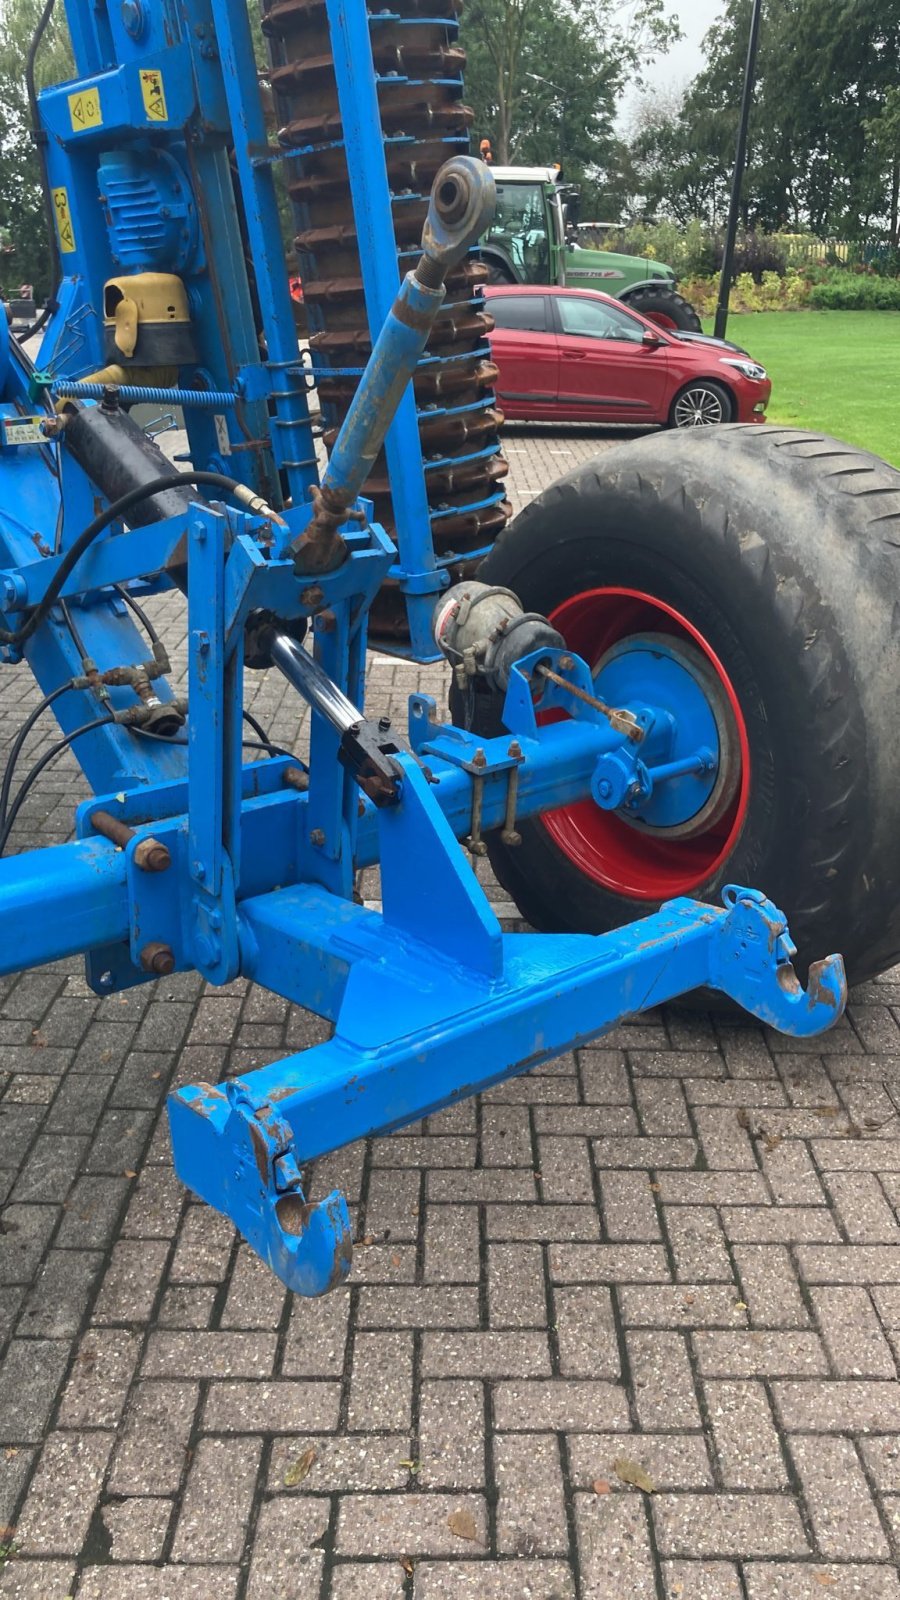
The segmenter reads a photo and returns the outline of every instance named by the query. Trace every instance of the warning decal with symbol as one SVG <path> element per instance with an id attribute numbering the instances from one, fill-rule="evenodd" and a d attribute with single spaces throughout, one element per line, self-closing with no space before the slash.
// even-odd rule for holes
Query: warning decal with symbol
<path id="1" fill-rule="evenodd" d="M 65 253 L 73 253 L 76 249 L 74 231 L 70 212 L 68 195 L 65 187 L 57 187 L 52 190 L 52 198 L 56 219 L 61 251 Z"/>
<path id="2" fill-rule="evenodd" d="M 102 111 L 98 89 L 93 88 L 67 96 L 71 124 L 73 131 L 77 133 L 86 129 L 102 125 Z"/>
<path id="3" fill-rule="evenodd" d="M 162 73 L 155 69 L 141 69 L 140 76 L 142 97 L 147 120 L 151 122 L 165 122 L 168 116 Z"/>

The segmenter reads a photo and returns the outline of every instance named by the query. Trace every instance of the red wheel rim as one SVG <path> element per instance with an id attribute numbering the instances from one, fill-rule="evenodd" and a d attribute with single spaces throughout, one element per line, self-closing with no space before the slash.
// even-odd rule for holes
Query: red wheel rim
<path id="1" fill-rule="evenodd" d="M 593 670 L 610 647 L 631 636 L 660 632 L 691 640 L 703 653 L 716 674 L 734 717 L 740 752 L 740 775 L 735 794 L 726 812 L 707 831 L 688 838 L 667 840 L 663 835 L 639 831 L 613 813 L 603 811 L 590 799 L 543 814 L 541 821 L 557 845 L 581 872 L 606 888 L 628 898 L 655 902 L 688 892 L 711 878 L 730 854 L 742 828 L 749 800 L 750 778 L 749 744 L 745 721 L 735 690 L 718 656 L 700 632 L 675 609 L 645 592 L 615 587 L 584 591 L 564 601 L 549 617 L 569 647 L 585 659 Z"/>

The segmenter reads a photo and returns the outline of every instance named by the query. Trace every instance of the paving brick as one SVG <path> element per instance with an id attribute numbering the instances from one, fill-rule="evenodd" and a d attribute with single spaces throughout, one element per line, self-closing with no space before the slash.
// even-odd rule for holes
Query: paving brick
<path id="1" fill-rule="evenodd" d="M 723 1487 L 730 1489 L 786 1489 L 789 1485 L 786 1466 L 764 1384 L 757 1381 L 713 1381 L 704 1383 L 707 1415 L 711 1424 Z"/>
<path id="2" fill-rule="evenodd" d="M 297 1298 L 292 1306 L 281 1369 L 287 1375 L 297 1377 L 319 1377 L 340 1376 L 343 1370 L 350 1309 L 350 1296 L 347 1290 L 337 1289 L 325 1296 L 314 1299 Z"/>
<path id="3" fill-rule="evenodd" d="M 234 1561 L 241 1557 L 261 1450 L 261 1440 L 243 1437 L 239 1439 L 205 1438 L 198 1443 L 190 1468 L 171 1553 L 175 1562 Z"/>
<path id="4" fill-rule="evenodd" d="M 91 1329 L 81 1338 L 61 1402 L 58 1421 L 62 1428 L 96 1427 L 115 1428 L 120 1420 L 139 1354 L 139 1340 L 135 1334 L 126 1329 Z"/>
<path id="5" fill-rule="evenodd" d="M 635 1096 L 641 1133 L 646 1135 L 691 1136 L 692 1130 L 682 1087 L 678 1079 L 645 1078 L 640 1077 L 635 1080 Z"/>
<path id="6" fill-rule="evenodd" d="M 341 1388 L 335 1382 L 276 1380 L 271 1382 L 214 1381 L 210 1384 L 203 1413 L 202 1426 L 205 1432 L 269 1434 L 329 1432 L 337 1427 Z"/>
<path id="7" fill-rule="evenodd" d="M 832 1592 L 839 1598 L 842 1592 L 856 1600 L 900 1600 L 900 1577 L 894 1567 L 853 1564 L 829 1565 L 816 1560 L 812 1563 L 745 1563 L 743 1569 L 749 1600 L 822 1600 L 822 1596 Z"/>
<path id="8" fill-rule="evenodd" d="M 669 1433 L 621 1433 L 595 1434 L 574 1432 L 567 1435 L 570 1479 L 576 1488 L 593 1489 L 594 1482 L 609 1483 L 610 1490 L 625 1493 L 633 1492 L 617 1475 L 615 1463 L 623 1458 L 640 1466 L 648 1473 L 656 1491 L 667 1489 L 701 1489 L 713 1487 L 713 1477 L 705 1443 L 701 1434 Z"/>
<path id="9" fill-rule="evenodd" d="M 589 1147 L 585 1139 L 541 1134 L 538 1138 L 538 1157 L 540 1169 L 542 1198 L 545 1203 L 560 1204 L 571 1202 L 578 1204 L 591 1204 L 593 1200 L 593 1183 Z"/>
<path id="10" fill-rule="evenodd" d="M 486 1544 L 486 1523 L 484 1503 L 479 1496 L 434 1492 L 427 1494 L 382 1495 L 360 1495 L 342 1498 L 339 1508 L 336 1547 L 339 1553 L 368 1556 L 453 1555 L 471 1555 L 473 1549 Z M 477 1535 L 475 1542 L 465 1539 L 450 1529 L 449 1519 L 460 1512 L 468 1513 L 474 1522 Z"/>
<path id="11" fill-rule="evenodd" d="M 577 1052 L 578 1066 L 584 1100 L 589 1104 L 620 1104 L 628 1106 L 631 1102 L 631 1091 L 629 1075 L 624 1056 L 621 1051 L 600 1049 L 585 1049 Z"/>
<path id="12" fill-rule="evenodd" d="M 764 1141 L 760 1152 L 763 1169 L 777 1204 L 789 1206 L 822 1206 L 826 1204 L 826 1197 L 806 1144 L 799 1140 L 786 1140 L 767 1150 Z"/>
<path id="13" fill-rule="evenodd" d="M 349 1423 L 353 1430 L 386 1429 L 397 1430 L 408 1429 L 411 1421 L 413 1348 L 411 1331 L 388 1333 L 360 1333 L 355 1340 L 349 1403 Z M 449 1339 L 448 1334 L 436 1336 L 441 1340 Z"/>
<path id="14" fill-rule="evenodd" d="M 182 1223 L 175 1253 L 169 1269 L 169 1276 L 172 1282 L 205 1283 L 219 1284 L 226 1274 L 235 1240 L 235 1228 L 228 1219 L 208 1207 L 196 1204 L 189 1206 Z"/>
<path id="15" fill-rule="evenodd" d="M 475 1489 L 485 1485 L 485 1449 L 484 1445 L 485 1401 L 483 1384 L 474 1380 L 428 1380 L 422 1384 L 420 1392 L 418 1485 L 423 1488 Z"/>
<path id="16" fill-rule="evenodd" d="M 199 1400 L 199 1388 L 197 1384 L 163 1381 L 139 1383 L 129 1407 L 113 1461 L 109 1484 L 110 1492 L 124 1496 L 163 1495 L 174 1493 L 179 1489 L 186 1461 L 189 1441 Z"/>
<path id="17" fill-rule="evenodd" d="M 161 1558 L 172 1513 L 172 1502 L 166 1499 L 150 1498 L 132 1498 L 105 1505 L 102 1510 L 102 1519 L 111 1542 L 110 1554 L 113 1561 L 156 1561 Z"/>
<path id="18" fill-rule="evenodd" d="M 332 1570 L 327 1600 L 401 1600 L 406 1593 L 406 1573 L 399 1563 L 384 1561 L 378 1563 L 357 1561 L 336 1563 Z"/>
<path id="19" fill-rule="evenodd" d="M 177 1284 L 165 1289 L 156 1318 L 156 1325 L 161 1328 L 174 1328 L 188 1330 L 207 1330 L 211 1324 L 217 1300 L 217 1288 L 213 1285 Z"/>
<path id="20" fill-rule="evenodd" d="M 595 1245 L 553 1243 L 549 1252 L 549 1267 L 553 1282 L 667 1284 L 670 1280 L 671 1272 L 665 1250 L 660 1246 L 617 1243 Z"/>
<path id="21" fill-rule="evenodd" d="M 69 1347 L 61 1341 L 14 1339 L 6 1350 L 0 1370 L 0 1434 L 7 1445 L 41 1441 L 69 1359 Z"/>
<path id="22" fill-rule="evenodd" d="M 801 1482 L 818 1548 L 825 1557 L 835 1559 L 890 1559 L 890 1550 L 853 1443 L 847 1438 L 823 1438 L 819 1436 L 793 1436 L 788 1443 Z"/>
<path id="23" fill-rule="evenodd" d="M 425 1227 L 424 1277 L 426 1282 L 477 1282 L 480 1274 L 479 1235 L 479 1215 L 476 1205 L 444 1205 L 428 1204 Z M 526 1176 L 533 1192 L 533 1183 L 530 1173 Z M 472 1173 L 473 1177 L 484 1176 L 479 1173 Z M 432 1173 L 429 1178 L 440 1176 Z"/>
<path id="24" fill-rule="evenodd" d="M 701 1422 L 686 1343 L 682 1334 L 668 1331 L 646 1331 L 631 1329 L 627 1336 L 627 1350 L 636 1412 L 642 1429 L 653 1430 L 666 1428 L 683 1429 L 700 1428 Z"/>
<path id="25" fill-rule="evenodd" d="M 480 1139 L 480 1152 L 483 1166 L 527 1166 L 532 1158 L 532 1123 L 527 1106 L 494 1106 L 485 1102 L 482 1112 L 482 1135 Z"/>
<path id="26" fill-rule="evenodd" d="M 15 1559 L 0 1568 L 0 1597 L 4 1600 L 67 1600 L 73 1586 L 75 1567 L 72 1562 L 19 1559 Z"/>
<path id="27" fill-rule="evenodd" d="M 741 1287 L 741 1297 L 748 1307 L 751 1322 L 756 1326 L 804 1328 L 809 1325 L 809 1315 L 787 1247 L 775 1245 L 737 1245 L 733 1250 Z"/>
<path id="28" fill-rule="evenodd" d="M 509 1203 L 530 1203 L 537 1199 L 536 1178 L 531 1160 L 525 1168 L 513 1169 L 500 1168 L 469 1170 L 429 1170 L 426 1175 L 426 1194 L 429 1202 L 451 1203 L 458 1202 L 462 1204 L 484 1202 Z"/>
<path id="29" fill-rule="evenodd" d="M 599 1173 L 602 1201 L 601 1218 L 606 1238 L 614 1241 L 635 1240 L 654 1242 L 661 1237 L 659 1219 L 649 1176 L 638 1171 L 612 1170 Z"/>
<path id="30" fill-rule="evenodd" d="M 126 1217 L 121 1230 L 123 1236 L 139 1238 L 172 1238 L 176 1232 L 185 1200 L 185 1192 L 170 1169 L 145 1168 L 140 1174 L 133 1191 Z"/>
<path id="31" fill-rule="evenodd" d="M 358 1304 L 358 1326 L 362 1328 L 379 1328 L 386 1329 L 435 1327 L 450 1329 L 476 1327 L 480 1321 L 478 1291 L 476 1287 L 453 1285 L 426 1286 L 370 1287 L 361 1289 Z"/>
<path id="32" fill-rule="evenodd" d="M 591 1377 L 618 1380 L 621 1374 L 621 1362 L 610 1290 L 602 1286 L 584 1287 L 557 1287 L 553 1294 L 560 1373 L 565 1377 Z"/>
<path id="33" fill-rule="evenodd" d="M 261 1509 L 253 1547 L 254 1551 L 246 1593 L 246 1600 L 305 1600 L 319 1593 L 324 1556 L 321 1549 L 310 1547 L 322 1540 L 328 1524 L 329 1507 L 327 1501 L 283 1497 L 264 1504 Z"/>
<path id="34" fill-rule="evenodd" d="M 474 1166 L 478 1143 L 472 1136 L 420 1137 L 397 1134 L 388 1139 L 376 1140 L 373 1146 L 373 1163 L 375 1167 L 440 1167 L 465 1169 Z"/>
<path id="35" fill-rule="evenodd" d="M 817 1334 L 802 1332 L 775 1332 L 755 1330 L 750 1332 L 732 1333 L 709 1331 L 697 1336 L 695 1345 L 699 1370 L 705 1376 L 731 1377 L 817 1375 L 829 1370 L 825 1352 Z"/>
<path id="36" fill-rule="evenodd" d="M 579 1564 L 584 1590 L 594 1600 L 654 1600 L 658 1594 L 643 1497 L 621 1495 L 579 1495 L 575 1496 L 575 1513 L 578 1543 Z"/>
<path id="37" fill-rule="evenodd" d="M 20 1550 L 37 1555 L 77 1555 L 81 1550 L 92 1516 L 94 1500 L 99 1490 L 114 1441 L 113 1433 L 94 1431 L 81 1433 L 52 1433 L 45 1443 L 16 1528 L 16 1541 Z"/>
<path id="38" fill-rule="evenodd" d="M 693 1168 L 697 1158 L 697 1142 L 692 1138 L 674 1138 L 638 1136 L 621 1138 L 598 1138 L 593 1141 L 593 1153 L 597 1168 L 637 1168 L 644 1169 Z"/>
<path id="39" fill-rule="evenodd" d="M 166 1376 L 187 1378 L 230 1377 L 265 1378 L 272 1374 L 276 1344 L 275 1336 L 269 1333 L 211 1332 L 155 1332 L 150 1335 L 143 1367 L 145 1377 L 161 1377 Z"/>
<path id="40" fill-rule="evenodd" d="M 568 1553 L 569 1539 L 558 1439 L 552 1435 L 497 1434 L 493 1442 L 493 1461 L 498 1498 L 496 1509 L 498 1553 L 522 1557 L 563 1555 Z"/>
<path id="41" fill-rule="evenodd" d="M 666 1600 L 745 1600 L 737 1566 L 733 1563 L 717 1561 L 706 1562 L 696 1561 L 667 1561 L 662 1563 L 662 1570 Z"/>
<path id="42" fill-rule="evenodd" d="M 421 1174 L 415 1169 L 392 1170 L 385 1168 L 372 1171 L 367 1197 L 365 1219 L 365 1232 L 380 1235 L 386 1233 L 392 1241 L 415 1240 L 418 1234 L 419 1216 L 418 1212 L 422 1183 Z"/>
<path id="43" fill-rule="evenodd" d="M 107 1268 L 92 1313 L 94 1322 L 107 1324 L 126 1322 L 130 1324 L 149 1320 L 155 1304 L 168 1251 L 165 1242 L 128 1240 L 120 1240 L 113 1249 L 110 1264 Z"/>
<path id="44" fill-rule="evenodd" d="M 761 1172 L 754 1170 L 733 1172 L 724 1171 L 700 1172 L 666 1171 L 658 1174 L 658 1198 L 664 1205 L 715 1205 L 732 1206 L 768 1203 L 770 1197 L 767 1183 Z"/>
<path id="45" fill-rule="evenodd" d="M 318 1436 L 308 1442 L 295 1436 L 277 1439 L 273 1442 L 268 1474 L 268 1488 L 283 1495 L 285 1490 L 293 1490 L 285 1499 L 302 1510 L 313 1497 L 325 1494 L 407 1489 L 413 1483 L 409 1465 L 412 1459 L 409 1432 Z M 296 1484 L 298 1465 L 307 1474 Z M 315 1503 L 327 1506 L 320 1498 Z M 309 1450 L 315 1451 L 311 1460 Z"/>
<path id="46" fill-rule="evenodd" d="M 488 1300 L 490 1325 L 497 1328 L 538 1327 L 547 1323 L 546 1287 L 543 1249 L 538 1243 L 497 1243 L 488 1246 Z"/>
<path id="47" fill-rule="evenodd" d="M 890 1347 L 883 1333 L 869 1294 L 863 1287 L 821 1287 L 810 1291 L 816 1319 L 834 1370 L 841 1376 L 889 1378 L 896 1376 L 896 1367 Z"/>
<path id="48" fill-rule="evenodd" d="M 495 1385 L 493 1401 L 494 1425 L 500 1431 L 536 1431 L 559 1430 L 609 1432 L 630 1427 L 625 1390 L 618 1385 L 591 1380 L 550 1379 L 502 1382 Z"/>
<path id="49" fill-rule="evenodd" d="M 277 1330 L 283 1314 L 286 1295 L 284 1287 L 250 1247 L 243 1244 L 239 1250 L 231 1274 L 226 1302 L 220 1321 L 221 1328 Z"/>
<path id="50" fill-rule="evenodd" d="M 23 1308 L 18 1331 L 28 1336 L 54 1338 L 73 1337 L 78 1331 L 101 1268 L 102 1258 L 99 1252 L 64 1250 L 51 1250 L 45 1259 Z"/>
<path id="51" fill-rule="evenodd" d="M 491 1331 L 482 1332 L 465 1332 L 425 1333 L 422 1343 L 422 1371 L 425 1376 L 446 1377 L 481 1376 L 499 1378 L 515 1375 L 538 1376 L 551 1372 L 547 1335 L 543 1332 L 507 1331 Z"/>
<path id="52" fill-rule="evenodd" d="M 772 1206 L 747 1208 L 735 1207 L 723 1208 L 721 1214 L 728 1239 L 736 1243 L 787 1244 L 826 1241 L 839 1241 L 840 1235 L 830 1212 L 822 1207 Z"/>
<path id="53" fill-rule="evenodd" d="M 14 1203 L 47 1202 L 65 1202 L 71 1188 L 87 1145 L 87 1135 L 67 1137 L 58 1134 L 38 1136 L 11 1190 Z M 68 1219 L 64 1218 L 63 1230 Z"/>
<path id="54" fill-rule="evenodd" d="M 799 1246 L 796 1255 L 800 1272 L 810 1283 L 881 1284 L 900 1284 L 900 1244 L 894 1245 L 816 1246 Z"/>
<path id="55" fill-rule="evenodd" d="M 795 1556 L 808 1553 L 808 1546 L 796 1504 L 790 1497 L 772 1494 L 673 1495 L 668 1493 L 653 1496 L 652 1509 L 660 1554 L 680 1557 L 699 1556 L 745 1558 L 755 1556 Z"/>
<path id="56" fill-rule="evenodd" d="M 868 1473 L 877 1491 L 884 1496 L 900 1493 L 900 1438 L 894 1435 L 888 1435 L 883 1437 L 863 1438 L 858 1441 L 859 1450 Z"/>
<path id="57" fill-rule="evenodd" d="M 716 1284 L 680 1285 L 632 1285 L 627 1283 L 617 1291 L 622 1317 L 626 1325 L 640 1327 L 682 1328 L 746 1327 L 747 1312 L 734 1286 Z"/>
<path id="58" fill-rule="evenodd" d="M 4 1209 L 0 1229 L 0 1285 L 21 1283 L 29 1285 L 59 1218 L 58 1208 L 50 1205 L 23 1205 L 11 1204 Z M 4 1135 L 4 1128 L 0 1122 L 0 1143 Z"/>
<path id="59" fill-rule="evenodd" d="M 712 1207 L 697 1207 L 685 1205 L 673 1208 L 666 1215 L 666 1227 L 675 1262 L 677 1278 L 689 1282 L 732 1282 L 734 1275 L 718 1215 Z"/>
<path id="60" fill-rule="evenodd" d="M 423 1561 L 416 1564 L 413 1593 L 415 1600 L 483 1600 L 575 1600 L 574 1580 L 570 1568 L 562 1561 L 506 1560 L 501 1562 Z M 334 1589 L 329 1600 L 381 1600 L 382 1590 L 353 1591 L 352 1597 L 343 1595 L 345 1591 Z M 385 1600 L 393 1596 L 393 1591 L 384 1589 Z"/>
<path id="61" fill-rule="evenodd" d="M 22 1490 L 30 1474 L 36 1451 L 19 1446 L 0 1449 L 0 1529 L 6 1529 L 13 1524 L 15 1508 Z"/>
<path id="62" fill-rule="evenodd" d="M 639 1132 L 636 1114 L 630 1105 L 557 1105 L 547 1106 L 538 1104 L 533 1107 L 534 1126 L 539 1137 L 549 1135 L 604 1139 L 627 1139 Z"/>
<path id="63" fill-rule="evenodd" d="M 833 1173 L 829 1178 L 829 1187 L 839 1220 L 849 1240 L 855 1244 L 900 1244 L 900 1225 L 874 1173 L 859 1173 Z"/>
<path id="64" fill-rule="evenodd" d="M 573 1240 L 594 1240 L 599 1238 L 600 1230 L 596 1213 L 592 1205 L 531 1205 L 523 1206 L 489 1205 L 486 1209 L 486 1232 L 489 1240 L 515 1240 L 549 1242 Z"/>
<path id="65" fill-rule="evenodd" d="M 772 1386 L 776 1409 L 783 1427 L 789 1431 L 873 1433 L 900 1432 L 900 1383 L 872 1380 L 807 1380 L 777 1382 Z"/>
<path id="66" fill-rule="evenodd" d="M 86 1568 L 79 1584 L 78 1600 L 234 1600 L 240 1570 L 222 1565 L 178 1567 L 171 1563 L 161 1567 L 123 1563 L 119 1565 Z"/>

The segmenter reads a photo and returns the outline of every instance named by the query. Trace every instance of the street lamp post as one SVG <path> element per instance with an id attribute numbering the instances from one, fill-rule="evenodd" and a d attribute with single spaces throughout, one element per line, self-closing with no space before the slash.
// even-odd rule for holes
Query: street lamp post
<path id="1" fill-rule="evenodd" d="M 732 269 L 744 171 L 746 159 L 749 117 L 755 80 L 755 70 L 762 6 L 762 0 L 752 0 L 750 31 L 745 69 L 735 160 L 714 330 L 715 337 L 724 338 L 727 325 Z"/>

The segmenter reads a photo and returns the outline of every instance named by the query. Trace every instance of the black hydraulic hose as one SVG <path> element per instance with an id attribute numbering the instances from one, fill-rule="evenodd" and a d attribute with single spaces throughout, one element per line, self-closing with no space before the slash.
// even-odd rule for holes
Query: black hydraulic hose
<path id="1" fill-rule="evenodd" d="M 0 831 L 5 827 L 7 811 L 14 773 L 18 758 L 29 734 L 44 711 L 50 707 L 56 699 L 72 687 L 71 683 L 65 682 L 52 691 L 33 709 L 21 727 L 12 744 L 6 762 L 0 792 Z"/>
<path id="2" fill-rule="evenodd" d="M 40 167 L 43 203 L 48 244 L 52 267 L 51 289 L 43 311 L 34 323 L 18 337 L 20 343 L 40 332 L 46 324 L 54 308 L 62 276 L 62 267 L 46 155 L 46 136 L 41 126 L 37 97 L 35 68 L 37 55 L 55 6 L 55 0 L 46 0 L 30 43 L 26 58 L 24 75 L 30 115 L 32 136 Z"/>
<path id="3" fill-rule="evenodd" d="M 90 522 L 66 552 L 45 593 L 17 630 L 0 629 L 0 643 L 19 646 L 30 638 L 56 601 L 66 580 L 92 542 L 112 523 L 141 501 L 166 490 L 181 486 L 209 486 L 228 494 L 249 495 L 246 486 L 222 474 L 203 470 L 192 470 L 169 475 L 162 475 L 120 496 Z"/>
<path id="4" fill-rule="evenodd" d="M 33 784 L 49 763 L 72 743 L 74 739 L 84 734 L 114 722 L 115 718 L 110 714 L 84 724 L 54 744 L 31 768 L 22 783 L 0 833 L 0 857 L 4 854 L 13 827 L 22 805 Z"/>
<path id="5" fill-rule="evenodd" d="M 112 585 L 119 596 L 133 613 L 144 630 L 152 647 L 160 643 L 160 637 L 151 619 L 130 592 L 125 585 L 117 583 Z"/>

